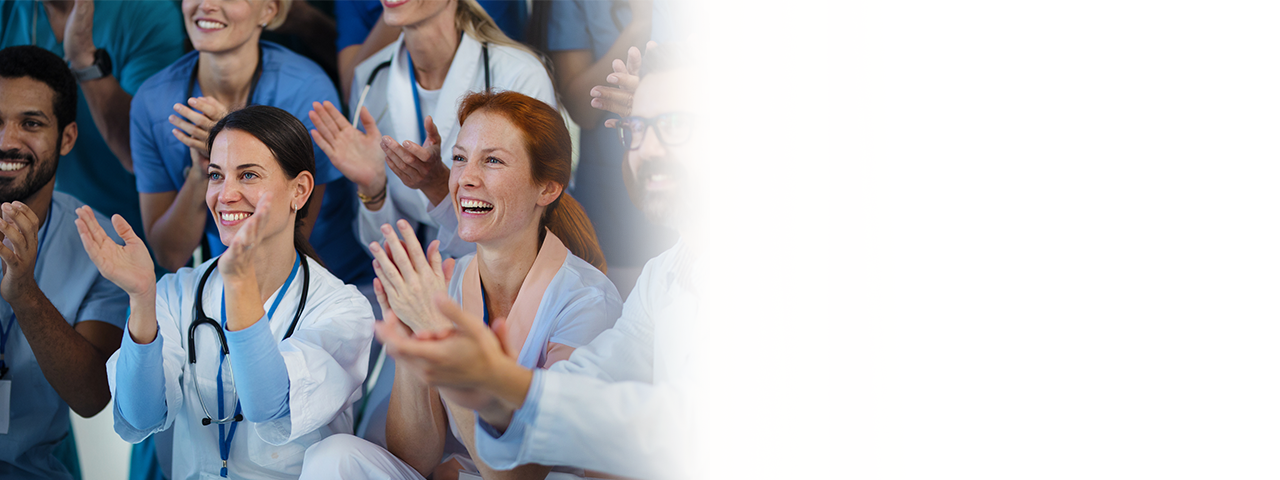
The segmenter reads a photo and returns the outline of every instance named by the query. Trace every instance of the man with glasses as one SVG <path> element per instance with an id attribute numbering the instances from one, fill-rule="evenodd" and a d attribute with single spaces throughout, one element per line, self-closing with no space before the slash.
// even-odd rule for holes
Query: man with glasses
<path id="1" fill-rule="evenodd" d="M 706 305 L 707 169 L 699 141 L 705 116 L 700 116 L 692 80 L 702 77 L 690 69 L 693 64 L 668 45 L 647 52 L 630 115 L 619 122 L 620 136 L 626 148 L 630 195 L 650 221 L 671 226 L 682 235 L 676 245 L 647 263 L 615 326 L 546 371 L 525 369 L 504 354 L 494 334 L 482 322 L 442 296 L 435 303 L 456 327 L 444 333 L 421 333 L 409 338 L 397 325 L 379 324 L 376 330 L 400 368 L 415 368 L 453 402 L 476 410 L 475 439 L 479 457 L 498 470 L 530 463 L 573 466 L 628 477 L 651 478 L 705 478 L 708 365 Z"/>

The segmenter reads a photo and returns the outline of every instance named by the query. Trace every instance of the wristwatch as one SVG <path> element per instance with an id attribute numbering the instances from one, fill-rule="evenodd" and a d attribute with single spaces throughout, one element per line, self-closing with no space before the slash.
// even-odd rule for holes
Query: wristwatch
<path id="1" fill-rule="evenodd" d="M 78 82 L 81 83 L 92 80 L 111 75 L 112 71 L 112 64 L 108 53 L 105 49 L 99 48 L 94 51 L 94 60 L 92 64 L 82 69 L 71 68 L 72 72 Z"/>

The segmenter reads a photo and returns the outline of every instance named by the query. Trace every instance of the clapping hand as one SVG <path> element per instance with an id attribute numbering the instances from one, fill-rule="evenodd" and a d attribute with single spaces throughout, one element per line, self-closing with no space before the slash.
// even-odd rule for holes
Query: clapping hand
<path id="1" fill-rule="evenodd" d="M 365 107 L 361 107 L 359 117 L 365 131 L 361 132 L 351 124 L 331 102 L 325 100 L 324 104 L 313 102 L 313 110 L 309 113 L 309 117 L 315 127 L 310 133 L 315 142 L 329 158 L 331 162 L 343 175 L 356 184 L 362 193 L 373 196 L 386 186 L 385 156 L 380 145 L 382 137 L 372 116 Z"/>
<path id="2" fill-rule="evenodd" d="M 590 92 L 592 97 L 591 103 L 592 107 L 614 113 L 622 117 L 630 116 L 634 93 L 639 83 L 639 74 L 642 58 L 639 49 L 635 47 L 629 47 L 627 60 L 615 59 L 612 64 L 614 71 L 605 78 L 607 82 L 618 87 L 595 86 Z M 614 128 L 618 126 L 617 119 L 610 119 L 605 122 L 606 128 Z M 656 42 L 651 41 L 646 44 L 646 53 L 657 45 Z"/>
<path id="3" fill-rule="evenodd" d="M 391 137 L 383 137 L 381 145 L 389 167 L 406 186 L 423 191 L 434 206 L 438 205 L 448 194 L 449 168 L 444 165 L 441 158 L 441 146 L 442 140 L 431 116 L 427 116 L 424 121 L 424 128 L 427 138 L 422 146 L 408 140 L 399 145 Z"/>
<path id="4" fill-rule="evenodd" d="M 424 255 L 422 247 L 409 223 L 403 219 L 396 222 L 403 239 L 403 243 L 390 226 L 385 224 L 381 228 L 385 241 L 384 246 L 374 243 L 368 245 L 375 259 L 374 268 L 377 277 L 374 281 L 374 289 L 384 313 L 384 320 L 391 319 L 397 323 L 402 322 L 414 332 L 445 331 L 451 328 L 451 323 L 438 312 L 431 299 L 437 292 L 447 292 L 449 279 L 453 268 L 453 259 L 443 260 L 438 248 L 439 241 L 432 241 Z"/>
<path id="5" fill-rule="evenodd" d="M 11 304 L 16 302 L 20 296 L 34 288 L 38 289 L 34 276 L 34 267 L 37 260 L 37 252 L 39 243 L 38 234 L 40 223 L 35 213 L 27 206 L 21 202 L 0 203 L 0 231 L 4 236 L 3 246 L 0 246 L 0 262 L 3 266 L 4 277 L 0 282 L 0 295 Z"/>
<path id="6" fill-rule="evenodd" d="M 486 384 L 501 380 L 494 374 L 504 367 L 510 368 L 515 361 L 503 353 L 503 348 L 497 336 L 487 328 L 482 320 L 466 313 L 442 291 L 426 298 L 451 326 L 444 330 L 423 331 L 410 335 L 394 314 L 387 314 L 389 309 L 382 291 L 374 286 L 384 313 L 384 320 L 375 324 L 375 333 L 397 363 L 397 369 L 403 369 L 419 381 L 437 387 L 444 399 L 465 408 L 482 412 L 498 412 L 497 417 L 508 416 L 516 407 L 500 400 L 497 391 Z"/>
<path id="7" fill-rule="evenodd" d="M 112 216 L 112 223 L 117 233 L 126 242 L 123 246 L 116 243 L 102 228 L 90 207 L 82 206 L 76 210 L 77 217 L 75 224 L 85 249 L 90 258 L 104 277 L 114 283 L 132 297 L 154 290 L 156 283 L 154 268 L 147 248 L 125 220 L 119 214 Z"/>
<path id="8" fill-rule="evenodd" d="M 193 163 L 198 163 L 197 155 L 202 158 L 206 167 L 209 156 L 209 152 L 207 148 L 207 139 L 210 131 L 216 123 L 229 113 L 228 108 L 212 97 L 199 97 L 188 99 L 188 105 L 176 104 L 172 107 L 178 115 L 170 115 L 168 119 L 176 128 L 172 130 L 172 134 L 181 142 L 192 150 Z"/>
<path id="9" fill-rule="evenodd" d="M 254 277 L 255 269 L 251 253 L 254 248 L 261 245 L 264 235 L 262 225 L 268 221 L 272 202 L 272 192 L 267 192 L 262 195 L 256 205 L 253 213 L 243 222 L 225 251 L 218 261 L 218 267 L 223 278 L 239 278 L 246 279 Z"/>

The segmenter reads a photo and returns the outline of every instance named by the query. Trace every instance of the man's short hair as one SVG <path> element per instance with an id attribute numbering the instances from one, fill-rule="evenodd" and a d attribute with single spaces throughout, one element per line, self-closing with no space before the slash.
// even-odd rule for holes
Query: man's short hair
<path id="1" fill-rule="evenodd" d="M 64 60 L 48 50 L 32 45 L 6 47 L 0 51 L 0 78 L 16 78 L 29 77 L 47 85 L 54 91 L 53 106 L 59 132 L 61 133 L 66 125 L 76 121 L 77 103 L 77 82 Z"/>

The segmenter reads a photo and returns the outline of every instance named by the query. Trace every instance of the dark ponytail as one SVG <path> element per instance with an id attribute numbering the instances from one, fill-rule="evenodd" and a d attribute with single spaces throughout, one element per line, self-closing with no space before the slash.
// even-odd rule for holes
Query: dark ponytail
<path id="1" fill-rule="evenodd" d="M 517 92 L 504 91 L 500 92 L 477 92 L 465 96 L 459 108 L 458 124 L 462 125 L 471 114 L 482 109 L 502 115 L 523 133 L 523 140 L 531 161 L 532 178 L 535 183 L 553 182 L 567 188 L 571 175 L 572 139 L 560 113 L 548 104 Z M 607 265 L 592 224 L 579 203 L 565 192 L 545 208 L 539 224 L 560 239 L 571 252 L 603 272 L 607 272 Z M 539 244 L 544 236 L 545 229 L 539 228 Z"/>
<path id="2" fill-rule="evenodd" d="M 311 139 L 304 125 L 290 113 L 275 107 L 263 105 L 253 105 L 228 113 L 210 130 L 206 147 L 211 151 L 216 137 L 222 130 L 232 130 L 241 131 L 254 137 L 266 146 L 289 179 L 294 179 L 304 171 L 310 172 L 315 179 L 315 162 Z M 323 262 L 309 242 L 303 228 L 313 197 L 312 195 L 303 206 L 297 210 L 294 228 L 294 246 L 301 254 L 310 257 L 323 266 Z"/>

